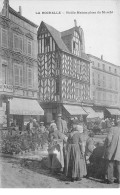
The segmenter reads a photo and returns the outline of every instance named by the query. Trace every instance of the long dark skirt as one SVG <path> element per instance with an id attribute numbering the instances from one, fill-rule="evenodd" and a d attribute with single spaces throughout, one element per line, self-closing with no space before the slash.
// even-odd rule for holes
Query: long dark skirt
<path id="1" fill-rule="evenodd" d="M 65 173 L 67 177 L 72 179 L 73 177 L 73 179 L 76 178 L 81 178 L 87 174 L 86 169 L 85 159 L 84 158 L 81 153 L 80 146 L 79 144 L 69 144 L 66 149 L 66 160 Z"/>

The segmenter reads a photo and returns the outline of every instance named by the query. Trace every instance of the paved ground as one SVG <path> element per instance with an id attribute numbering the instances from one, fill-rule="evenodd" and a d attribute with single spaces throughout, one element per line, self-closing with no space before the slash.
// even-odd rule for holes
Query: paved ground
<path id="1" fill-rule="evenodd" d="M 4 188 L 117 188 L 119 187 L 118 184 L 107 184 L 101 183 L 101 181 L 100 180 L 96 180 L 92 178 L 91 179 L 87 179 L 85 178 L 81 181 L 76 182 L 72 182 L 66 181 L 66 177 L 65 179 L 64 175 L 60 174 L 56 176 L 52 175 L 49 170 L 45 169 L 41 166 L 41 163 L 37 161 L 25 160 L 9 158 L 2 157 L 1 159 L 0 157 L 0 167 L 1 183 L 1 187 Z"/>

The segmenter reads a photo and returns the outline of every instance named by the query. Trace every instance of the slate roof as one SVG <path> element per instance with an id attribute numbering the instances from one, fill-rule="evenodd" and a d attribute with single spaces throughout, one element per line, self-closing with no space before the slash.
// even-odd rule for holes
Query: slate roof
<path id="1" fill-rule="evenodd" d="M 70 52 L 65 44 L 61 38 L 61 33 L 57 30 L 51 26 L 45 23 L 44 23 L 50 33 L 53 37 L 56 43 L 61 50 L 66 52 L 69 53 L 70 53 Z"/>
<path id="2" fill-rule="evenodd" d="M 72 28 L 68 30 L 61 32 L 60 32 L 51 26 L 47 24 L 44 22 L 42 22 L 46 27 L 54 39 L 56 43 L 61 50 L 70 54 L 74 56 L 75 56 L 75 55 L 71 53 L 67 47 L 62 39 L 62 37 L 72 34 L 75 28 L 75 27 Z M 86 55 L 88 54 L 82 53 L 80 58 L 84 59 L 85 60 L 90 61 L 88 56 Z M 77 55 L 76 57 L 78 57 Z"/>
<path id="3" fill-rule="evenodd" d="M 73 33 L 75 29 L 75 27 L 72 28 L 65 31 L 61 32 L 61 35 L 62 37 L 73 34 Z"/>
<path id="4" fill-rule="evenodd" d="M 19 13 L 9 6 L 9 12 L 16 16 L 22 20 L 23 20 L 33 26 L 37 28 L 38 26 L 34 23 L 21 15 Z"/>

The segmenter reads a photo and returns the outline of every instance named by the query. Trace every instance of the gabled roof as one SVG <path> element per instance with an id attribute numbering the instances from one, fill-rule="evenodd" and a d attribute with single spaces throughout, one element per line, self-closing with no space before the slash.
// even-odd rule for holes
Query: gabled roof
<path id="1" fill-rule="evenodd" d="M 73 33 L 75 29 L 75 27 L 72 28 L 65 31 L 62 31 L 61 33 L 61 37 L 67 36 L 73 34 Z"/>
<path id="2" fill-rule="evenodd" d="M 39 34 L 39 30 L 41 26 L 41 25 L 45 25 L 45 26 L 48 30 L 51 35 L 54 39 L 59 48 L 63 51 L 67 53 L 68 53 L 73 56 L 77 57 L 79 56 L 76 56 L 69 51 L 69 50 L 62 39 L 63 36 L 66 36 L 72 34 L 76 28 L 74 27 L 66 31 L 60 32 L 51 26 L 42 21 L 40 26 L 38 30 L 38 34 Z M 79 57 L 85 60 L 90 61 L 88 56 L 86 55 L 88 54 L 82 53 L 81 52 L 81 57 Z"/>
<path id="3" fill-rule="evenodd" d="M 9 6 L 9 12 L 14 15 L 16 16 L 22 20 L 23 20 L 33 26 L 37 28 L 38 26 L 34 23 L 21 15 L 19 13 Z"/>
<path id="4" fill-rule="evenodd" d="M 46 27 L 54 39 L 59 48 L 64 51 L 70 53 L 70 52 L 65 44 L 61 38 L 61 33 L 57 30 L 51 26 L 43 22 Z"/>

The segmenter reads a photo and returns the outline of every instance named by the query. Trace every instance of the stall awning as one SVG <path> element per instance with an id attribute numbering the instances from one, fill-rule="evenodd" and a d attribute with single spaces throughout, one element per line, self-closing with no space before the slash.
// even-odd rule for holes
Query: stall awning
<path id="1" fill-rule="evenodd" d="M 18 98 L 14 98 L 10 100 L 10 114 L 17 115 L 44 115 L 44 110 L 42 109 L 37 101 L 38 100 L 24 99 Z"/>
<path id="2" fill-rule="evenodd" d="M 108 109 L 107 107 L 107 109 L 111 114 L 112 115 L 120 115 L 120 111 L 117 109 Z"/>
<path id="3" fill-rule="evenodd" d="M 90 107 L 83 107 L 83 108 L 85 111 L 86 112 L 89 114 L 91 114 L 95 115 L 96 112 Z"/>
<path id="4" fill-rule="evenodd" d="M 87 113 L 83 110 L 81 106 L 71 105 L 63 105 L 65 109 L 69 112 L 69 114 L 73 116 L 76 115 L 87 115 Z"/>

